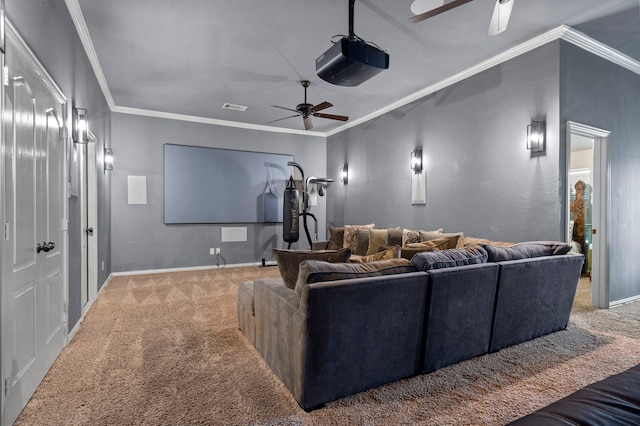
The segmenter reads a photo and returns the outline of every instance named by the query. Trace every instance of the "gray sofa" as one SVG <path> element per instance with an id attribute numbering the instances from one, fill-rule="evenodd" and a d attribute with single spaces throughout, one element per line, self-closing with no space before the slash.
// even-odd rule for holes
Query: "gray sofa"
<path id="1" fill-rule="evenodd" d="M 305 283 L 296 290 L 287 287 L 278 279 L 264 279 L 241 284 L 238 293 L 238 317 L 239 327 L 304 410 L 308 410 L 327 402 L 406 377 L 431 371 L 549 333 L 566 328 L 583 262 L 583 255 L 552 255 L 516 260 L 491 261 L 491 254 L 479 247 L 471 257 L 464 248 L 432 253 L 418 253 L 406 273 L 355 278 Z M 506 258 L 494 254 L 493 259 Z"/>

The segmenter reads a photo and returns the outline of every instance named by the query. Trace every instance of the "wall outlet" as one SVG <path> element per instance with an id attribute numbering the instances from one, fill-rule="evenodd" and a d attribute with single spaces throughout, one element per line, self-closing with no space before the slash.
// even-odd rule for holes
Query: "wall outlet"
<path id="1" fill-rule="evenodd" d="M 221 251 L 220 248 L 216 248 L 215 250 L 215 254 L 218 255 L 222 252 Z"/>

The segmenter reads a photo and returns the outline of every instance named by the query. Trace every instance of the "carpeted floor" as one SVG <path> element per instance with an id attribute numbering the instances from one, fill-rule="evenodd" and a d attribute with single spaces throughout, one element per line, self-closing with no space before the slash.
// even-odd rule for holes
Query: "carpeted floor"
<path id="1" fill-rule="evenodd" d="M 640 363 L 640 301 L 609 310 L 596 310 L 588 306 L 590 292 L 589 281 L 582 279 L 568 329 L 424 375 L 403 380 L 336 401 L 309 413 L 303 411 L 237 328 L 236 311 L 236 294 L 239 283 L 263 276 L 278 276 L 277 268 L 248 267 L 113 278 L 91 309 L 78 333 L 62 353 L 17 421 L 17 425 L 193 425 L 352 425 L 403 424 L 448 425 L 501 425 L 520 417 L 591 383 Z"/>

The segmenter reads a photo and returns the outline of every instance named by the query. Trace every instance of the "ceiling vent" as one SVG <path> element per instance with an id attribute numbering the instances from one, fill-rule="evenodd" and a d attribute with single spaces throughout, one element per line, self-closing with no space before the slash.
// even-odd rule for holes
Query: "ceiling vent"
<path id="1" fill-rule="evenodd" d="M 230 103 L 226 103 L 222 105 L 224 109 L 228 109 L 238 111 L 246 111 L 248 107 L 246 106 L 235 104 Z"/>

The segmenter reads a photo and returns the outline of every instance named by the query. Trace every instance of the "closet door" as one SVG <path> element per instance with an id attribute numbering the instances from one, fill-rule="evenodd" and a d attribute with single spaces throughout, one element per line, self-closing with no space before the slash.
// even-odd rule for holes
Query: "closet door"
<path id="1" fill-rule="evenodd" d="M 2 368 L 4 391 L 4 424 L 12 424 L 28 401 L 66 343 L 65 289 L 63 267 L 63 228 L 64 178 L 63 99 L 24 45 L 8 32 L 5 75 L 2 152 L 4 165 L 3 187 L 4 227 L 2 278 Z"/>

